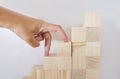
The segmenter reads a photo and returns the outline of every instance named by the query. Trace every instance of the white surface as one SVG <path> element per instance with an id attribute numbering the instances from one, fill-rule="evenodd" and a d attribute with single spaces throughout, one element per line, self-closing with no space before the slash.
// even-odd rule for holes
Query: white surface
<path id="1" fill-rule="evenodd" d="M 70 30 L 70 27 L 76 26 L 80 26 L 80 25 L 82 22 L 83 17 L 82 19 L 84 13 L 88 11 L 97 11 L 101 12 L 103 17 L 102 36 L 102 45 L 101 64 L 101 72 L 100 79 L 120 79 L 119 72 L 120 74 L 120 61 L 119 63 L 120 57 L 120 53 L 119 55 L 120 49 L 120 14 L 120 9 L 119 11 L 120 4 L 119 6 L 120 1 L 118 0 L 70 0 L 5 0 L 0 0 L 0 5 L 11 9 L 24 14 L 38 18 L 40 18 L 50 22 L 61 24 L 68 34 L 69 34 Z M 0 79 L 21 79 L 23 75 L 29 75 L 30 68 L 31 68 L 33 64 L 41 64 L 42 62 L 43 48 L 43 46 L 40 47 L 35 49 L 29 46 L 23 41 L 14 34 L 11 32 L 7 30 L 0 29 Z M 53 43 L 51 52 L 52 52 L 56 51 L 54 49 L 55 43 Z"/>

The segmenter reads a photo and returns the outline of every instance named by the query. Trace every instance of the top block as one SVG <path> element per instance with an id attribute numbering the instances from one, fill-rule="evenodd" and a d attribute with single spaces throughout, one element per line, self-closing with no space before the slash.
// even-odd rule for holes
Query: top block
<path id="1" fill-rule="evenodd" d="M 56 54 L 51 54 L 48 56 L 44 56 L 44 60 L 43 67 L 44 70 L 57 70 L 57 59 Z"/>
<path id="2" fill-rule="evenodd" d="M 59 41 L 56 46 L 56 48 L 57 56 L 71 56 L 71 42 L 65 42 Z"/>
<path id="3" fill-rule="evenodd" d="M 83 27 L 100 27 L 101 25 L 101 17 L 100 13 L 94 12 L 89 12 L 85 14 L 84 18 Z"/>
<path id="4" fill-rule="evenodd" d="M 71 41 L 74 42 L 85 42 L 86 40 L 86 28 L 82 27 L 72 27 L 71 32 Z"/>

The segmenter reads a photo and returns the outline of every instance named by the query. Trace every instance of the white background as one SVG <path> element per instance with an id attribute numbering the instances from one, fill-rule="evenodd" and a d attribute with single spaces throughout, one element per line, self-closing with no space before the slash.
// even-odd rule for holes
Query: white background
<path id="1" fill-rule="evenodd" d="M 15 11 L 37 18 L 43 19 L 50 22 L 60 24 L 64 28 L 70 38 L 70 27 L 79 26 L 81 25 L 83 18 L 84 13 L 90 11 L 97 11 L 101 13 L 102 15 L 102 45 L 101 62 L 100 79 L 120 79 L 120 8 L 119 10 L 120 5 L 120 1 L 118 0 L 0 0 L 0 5 Z M 0 79 L 21 79 L 23 75 L 29 75 L 30 68 L 35 64 L 42 64 L 43 58 L 42 60 L 43 52 L 43 43 L 40 48 L 35 48 L 35 49 L 31 47 L 13 33 L 11 31 L 4 29 L 0 29 Z M 55 52 L 55 42 L 52 42 L 51 52 Z"/>

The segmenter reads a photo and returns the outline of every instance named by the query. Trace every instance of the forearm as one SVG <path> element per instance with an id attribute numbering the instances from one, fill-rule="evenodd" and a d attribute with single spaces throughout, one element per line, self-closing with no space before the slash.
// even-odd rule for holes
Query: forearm
<path id="1" fill-rule="evenodd" d="M 0 7 L 0 27 L 10 28 L 16 26 L 23 26 L 30 25 L 38 22 L 36 22 L 37 20 L 36 19 L 26 16 L 20 14 L 9 10 L 2 7 Z"/>

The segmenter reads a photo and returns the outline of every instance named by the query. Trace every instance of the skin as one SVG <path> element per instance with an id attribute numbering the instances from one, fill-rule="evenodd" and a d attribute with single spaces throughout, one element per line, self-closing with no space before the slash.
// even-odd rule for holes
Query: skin
<path id="1" fill-rule="evenodd" d="M 60 35 L 64 42 L 67 42 L 68 40 L 67 36 L 63 29 L 62 29 L 60 25 L 49 23 L 45 21 L 37 19 L 27 16 L 23 15 L 13 11 L 7 9 L 2 7 L 0 7 L 0 27 L 6 28 L 12 31 L 22 39 L 27 42 L 27 43 L 33 47 L 37 47 L 40 46 L 40 41 L 45 40 L 45 56 L 48 56 L 49 54 L 50 47 L 51 43 L 51 37 L 52 39 L 50 32 L 56 32 Z"/>

